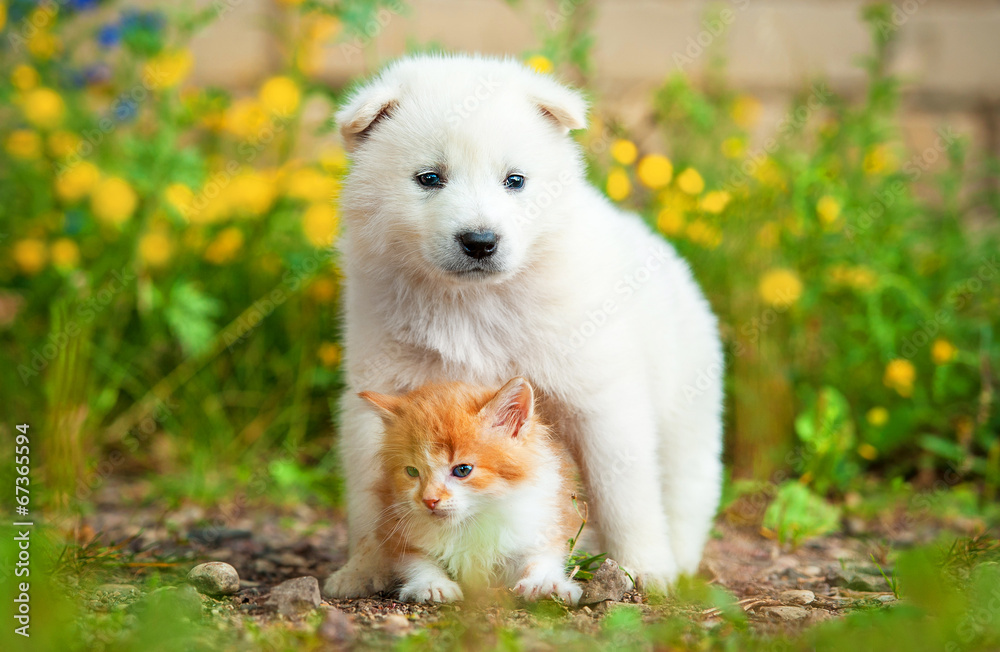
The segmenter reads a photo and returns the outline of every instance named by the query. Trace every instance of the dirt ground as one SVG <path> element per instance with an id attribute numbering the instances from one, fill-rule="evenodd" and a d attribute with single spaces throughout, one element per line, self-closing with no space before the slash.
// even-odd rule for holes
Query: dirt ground
<path id="1" fill-rule="evenodd" d="M 179 583 L 190 568 L 205 561 L 224 561 L 236 568 L 241 579 L 238 594 L 212 601 L 212 610 L 244 615 L 264 625 L 286 619 L 267 604 L 272 589 L 283 581 L 308 575 L 322 580 L 345 561 L 346 531 L 343 521 L 333 511 L 306 506 L 240 506 L 238 500 L 209 509 L 191 505 L 171 509 L 149 498 L 149 487 L 139 483 L 116 483 L 98 492 L 95 510 L 83 518 L 75 536 L 86 546 L 119 546 L 120 561 L 113 565 L 115 576 L 101 581 L 140 587 L 151 569 L 175 573 Z M 760 533 L 758 506 L 754 501 L 738 501 L 719 517 L 715 533 L 708 545 L 701 571 L 703 578 L 732 592 L 746 615 L 749 625 L 762 633 L 793 633 L 815 623 L 843 616 L 853 609 L 878 607 L 896 600 L 883 572 L 891 574 L 886 558 L 889 550 L 932 540 L 941 524 L 908 520 L 905 514 L 883 515 L 877 523 L 845 523 L 852 535 L 838 534 L 808 541 L 796 549 L 786 549 Z M 515 627 L 533 625 L 536 613 L 498 591 L 493 600 L 446 606 L 403 604 L 389 596 L 357 600 L 324 600 L 319 607 L 331 616 L 323 622 L 330 636 L 341 641 L 378 634 L 406 635 L 464 609 L 491 622 Z M 598 628 L 609 603 L 602 603 L 564 613 L 571 626 L 583 632 Z M 638 592 L 630 592 L 622 600 L 637 605 L 646 620 L 671 611 L 670 599 L 653 604 Z M 717 608 L 687 614 L 708 629 L 722 620 Z M 91 607 L 102 610 L 100 594 Z"/>

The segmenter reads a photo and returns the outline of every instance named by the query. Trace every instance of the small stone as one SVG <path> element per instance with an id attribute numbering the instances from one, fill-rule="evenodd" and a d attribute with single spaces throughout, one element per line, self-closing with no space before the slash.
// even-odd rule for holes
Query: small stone
<path id="1" fill-rule="evenodd" d="M 100 585 L 95 592 L 99 594 L 104 594 L 121 599 L 135 597 L 139 595 L 139 590 L 135 586 L 124 584 L 116 584 L 111 583 Z"/>
<path id="2" fill-rule="evenodd" d="M 269 598 L 265 604 L 276 609 L 282 615 L 289 617 L 295 617 L 316 609 L 321 603 L 319 583 L 315 577 L 309 576 L 304 576 L 286 581 L 273 588 Z"/>
<path id="3" fill-rule="evenodd" d="M 197 618 L 202 612 L 202 598 L 192 585 L 179 587 L 170 586 L 160 588 L 152 592 L 144 602 L 144 607 L 148 613 L 155 614 L 170 613 L 184 618 L 191 619 Z"/>
<path id="4" fill-rule="evenodd" d="M 334 608 L 330 608 L 327 612 L 323 622 L 320 626 L 319 631 L 320 637 L 329 642 L 343 644 L 353 641 L 356 636 L 357 628 L 353 618 L 340 609 Z"/>
<path id="5" fill-rule="evenodd" d="M 393 636 L 404 636 L 410 632 L 412 628 L 412 624 L 405 616 L 398 614 L 388 614 L 382 622 L 382 630 Z"/>
<path id="6" fill-rule="evenodd" d="M 779 597 L 784 602 L 799 605 L 807 605 L 813 602 L 816 596 L 811 590 L 787 590 L 782 592 Z"/>
<path id="7" fill-rule="evenodd" d="M 837 568 L 829 579 L 829 583 L 833 586 L 841 587 L 860 592 L 887 592 L 890 588 L 884 578 L 880 575 L 871 574 L 867 572 L 861 572 L 851 569 L 841 569 Z"/>
<path id="8" fill-rule="evenodd" d="M 606 601 L 621 601 L 625 592 L 629 587 L 628 577 L 615 560 L 605 559 L 601 566 L 584 586 L 579 605 L 592 605 Z"/>
<path id="9" fill-rule="evenodd" d="M 188 573 L 188 582 L 201 593 L 213 596 L 232 595 L 240 590 L 240 578 L 235 568 L 228 563 L 215 561 L 197 565 Z"/>
<path id="10" fill-rule="evenodd" d="M 894 594 L 888 594 L 883 595 L 879 595 L 876 599 L 880 602 L 885 603 L 890 603 L 898 601 Z"/>
<path id="11" fill-rule="evenodd" d="M 760 608 L 760 613 L 765 616 L 778 620 L 787 621 L 792 621 L 804 619 L 808 617 L 808 611 L 802 607 L 792 606 L 768 606 Z"/>

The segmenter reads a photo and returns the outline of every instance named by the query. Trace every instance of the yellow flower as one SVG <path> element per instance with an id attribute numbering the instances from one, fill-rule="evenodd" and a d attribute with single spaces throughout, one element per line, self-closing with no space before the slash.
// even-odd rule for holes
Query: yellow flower
<path id="1" fill-rule="evenodd" d="M 17 242 L 14 247 L 13 254 L 13 259 L 20 271 L 27 275 L 34 275 L 43 270 L 47 260 L 47 252 L 45 244 L 40 240 L 33 238 L 28 238 Z"/>
<path id="2" fill-rule="evenodd" d="M 288 6 L 297 6 L 301 4 L 305 0 L 278 0 L 279 4 L 282 4 Z"/>
<path id="3" fill-rule="evenodd" d="M 323 342 L 320 346 L 317 353 L 322 364 L 327 367 L 333 368 L 339 365 L 341 358 L 341 349 L 336 343 L 328 342 Z"/>
<path id="4" fill-rule="evenodd" d="M 726 158 L 733 159 L 741 158 L 744 154 L 746 150 L 746 143 L 742 138 L 736 137 L 730 137 L 723 141 L 721 145 L 721 151 Z"/>
<path id="5" fill-rule="evenodd" d="M 308 24 L 305 31 L 305 37 L 307 41 L 318 42 L 323 42 L 328 41 L 336 36 L 340 31 L 342 27 L 341 21 L 336 17 L 314 11 L 310 16 L 311 19 Z"/>
<path id="6" fill-rule="evenodd" d="M 12 156 L 16 158 L 27 160 L 40 158 L 42 148 L 42 141 L 40 135 L 35 131 L 23 129 L 11 131 L 5 143 L 5 149 Z"/>
<path id="7" fill-rule="evenodd" d="M 308 291 L 309 296 L 317 302 L 323 304 L 328 303 L 336 297 L 338 291 L 338 287 L 335 281 L 329 278 L 319 278 L 310 285 Z"/>
<path id="8" fill-rule="evenodd" d="M 655 190 L 665 187 L 670 181 L 673 175 L 673 166 L 667 157 L 659 154 L 650 154 L 643 157 L 639 162 L 636 169 L 636 173 L 641 183 L 647 187 Z"/>
<path id="9" fill-rule="evenodd" d="M 783 190 L 787 187 L 779 165 L 771 157 L 765 157 L 763 161 L 753 169 L 752 175 L 762 184 L 776 189 Z"/>
<path id="10" fill-rule="evenodd" d="M 277 76 L 269 79 L 262 85 L 258 95 L 259 101 L 266 111 L 276 115 L 287 116 L 295 112 L 300 103 L 301 93 L 297 84 L 290 78 L 286 76 Z"/>
<path id="11" fill-rule="evenodd" d="M 872 176 L 891 171 L 895 168 L 895 158 L 888 146 L 882 144 L 871 147 L 867 152 L 863 161 L 863 169 L 866 174 Z"/>
<path id="12" fill-rule="evenodd" d="M 0 31 L 2 31 L 6 24 L 7 15 L 6 2 L 0 1 Z"/>
<path id="13" fill-rule="evenodd" d="M 72 240 L 68 238 L 59 238 L 51 246 L 50 251 L 51 259 L 54 267 L 62 271 L 73 269 L 78 265 L 80 258 L 80 252 L 76 243 Z"/>
<path id="14" fill-rule="evenodd" d="M 731 199 L 730 193 L 724 191 L 713 191 L 708 193 L 700 200 L 699 205 L 702 211 L 713 214 L 719 214 L 725 209 Z"/>
<path id="15" fill-rule="evenodd" d="M 227 109 L 223 121 L 225 128 L 238 137 L 245 138 L 258 135 L 267 123 L 267 114 L 258 102 L 253 99 L 245 98 L 235 102 Z"/>
<path id="16" fill-rule="evenodd" d="M 659 212 L 657 218 L 657 228 L 664 234 L 668 236 L 675 236 L 681 233 L 685 225 L 685 221 L 683 213 L 670 207 L 664 207 Z"/>
<path id="17" fill-rule="evenodd" d="M 63 201 L 67 203 L 75 202 L 87 195 L 98 184 L 100 173 L 97 167 L 88 161 L 80 161 L 57 176 L 55 180 L 55 187 L 56 195 Z"/>
<path id="18" fill-rule="evenodd" d="M 609 173 L 606 185 L 606 190 L 609 197 L 615 201 L 620 201 L 628 197 L 631 192 L 631 183 L 628 176 L 624 170 L 616 168 Z"/>
<path id="19" fill-rule="evenodd" d="M 55 158 L 60 159 L 68 157 L 75 152 L 80 144 L 81 140 L 76 134 L 68 131 L 57 131 L 48 136 L 48 147 L 49 151 Z"/>
<path id="20" fill-rule="evenodd" d="M 828 226 L 836 222 L 840 215 L 841 211 L 841 204 L 837 199 L 829 195 L 824 195 L 817 203 L 816 208 L 817 214 L 822 224 Z"/>
<path id="21" fill-rule="evenodd" d="M 303 217 L 302 227 L 308 241 L 317 248 L 327 247 L 331 245 L 336 234 L 338 225 L 338 215 L 334 207 L 328 203 L 313 203 L 306 211 Z"/>
<path id="22" fill-rule="evenodd" d="M 801 297 L 803 286 L 801 281 L 795 272 L 789 269 L 778 268 L 766 272 L 761 279 L 758 286 L 758 291 L 763 301 L 769 305 L 777 307 L 787 307 L 794 303 Z"/>
<path id="23" fill-rule="evenodd" d="M 916 376 L 916 370 L 913 364 L 909 360 L 903 359 L 894 359 L 888 363 L 886 367 L 883 382 L 886 386 L 894 390 L 900 395 L 904 397 L 910 397 L 912 394 L 914 383 Z"/>
<path id="24" fill-rule="evenodd" d="M 872 461 L 876 459 L 878 455 L 878 450 L 870 444 L 866 443 L 861 443 L 858 447 L 857 451 L 859 456 L 869 461 Z"/>
<path id="25" fill-rule="evenodd" d="M 20 64 L 14 68 L 11 74 L 11 82 L 14 87 L 21 91 L 26 91 L 36 87 L 39 82 L 39 76 L 36 70 L 32 67 L 26 64 Z"/>
<path id="26" fill-rule="evenodd" d="M 688 238 L 694 243 L 713 250 L 721 244 L 722 236 L 719 229 L 699 219 L 688 225 L 685 232 Z"/>
<path id="27" fill-rule="evenodd" d="M 845 285 L 860 290 L 870 290 L 877 286 L 878 278 L 876 273 L 868 267 L 860 266 L 834 265 L 828 272 L 831 283 L 839 285 Z"/>
<path id="28" fill-rule="evenodd" d="M 164 192 L 164 198 L 169 206 L 183 217 L 187 217 L 189 213 L 192 209 L 191 205 L 194 198 L 194 193 L 190 187 L 182 183 L 173 183 L 168 185 Z"/>
<path id="29" fill-rule="evenodd" d="M 757 123 L 761 112 L 761 105 L 760 101 L 753 97 L 748 95 L 740 95 L 734 102 L 731 108 L 731 116 L 736 124 L 745 129 L 748 129 Z"/>
<path id="30" fill-rule="evenodd" d="M 173 251 L 173 244 L 171 238 L 164 232 L 160 230 L 154 230 L 143 235 L 139 242 L 138 247 L 139 255 L 141 259 L 147 267 L 154 268 L 161 267 L 170 261 Z"/>
<path id="31" fill-rule="evenodd" d="M 932 359 L 935 364 L 939 365 L 943 365 L 951 361 L 957 356 L 958 350 L 954 345 L 947 340 L 942 338 L 937 338 L 932 345 Z"/>
<path id="32" fill-rule="evenodd" d="M 699 195 L 704 189 L 704 181 L 699 172 L 693 168 L 687 168 L 677 177 L 677 186 L 685 193 L 692 195 Z"/>
<path id="33" fill-rule="evenodd" d="M 234 259 L 242 247 L 244 242 L 244 237 L 241 231 L 235 227 L 228 227 L 220 232 L 213 240 L 205 250 L 204 257 L 208 262 L 218 265 L 226 264 Z"/>
<path id="34" fill-rule="evenodd" d="M 331 147 L 323 150 L 320 154 L 318 159 L 321 166 L 324 170 L 330 173 L 337 173 L 341 172 L 347 168 L 348 161 L 345 152 L 340 147 Z"/>
<path id="35" fill-rule="evenodd" d="M 27 42 L 27 48 L 30 54 L 37 59 L 44 61 L 50 59 L 59 51 L 61 44 L 57 37 L 43 30 L 38 30 L 35 34 L 30 37 Z"/>
<path id="36" fill-rule="evenodd" d="M 233 178 L 227 191 L 232 199 L 232 209 L 238 212 L 258 217 L 266 213 L 272 206 L 277 194 L 277 190 L 272 177 L 257 171 L 245 171 L 240 173 Z"/>
<path id="37" fill-rule="evenodd" d="M 174 87 L 183 81 L 189 73 L 193 64 L 193 56 L 188 50 L 177 50 L 169 51 L 165 50 L 148 60 L 143 67 L 143 79 L 152 89 L 160 90 Z"/>
<path id="38" fill-rule="evenodd" d="M 610 154 L 615 161 L 623 165 L 630 165 L 635 162 L 638 153 L 636 145 L 631 141 L 624 139 L 616 139 L 612 144 L 610 148 Z"/>
<path id="39" fill-rule="evenodd" d="M 330 201 L 333 197 L 337 187 L 336 180 L 329 177 L 314 168 L 304 167 L 290 173 L 285 181 L 285 193 L 291 198 L 314 202 Z"/>
<path id="40" fill-rule="evenodd" d="M 537 72 L 543 74 L 550 73 L 553 69 L 553 64 L 551 60 L 544 56 L 540 55 L 535 55 L 526 60 L 526 65 Z"/>
<path id="41" fill-rule="evenodd" d="M 870 409 L 866 414 L 866 419 L 869 424 L 875 427 L 880 427 L 886 424 L 889 419 L 889 412 L 886 408 L 879 406 Z"/>
<path id="42" fill-rule="evenodd" d="M 42 129 L 53 129 L 61 123 L 65 114 L 65 104 L 61 96 L 52 89 L 41 87 L 26 92 L 21 107 L 26 119 L 33 125 Z"/>
<path id="43" fill-rule="evenodd" d="M 90 208 L 97 219 L 103 222 L 114 225 L 120 225 L 131 217 L 138 204 L 138 197 L 127 181 L 119 177 L 109 177 L 99 182 L 91 193 Z"/>

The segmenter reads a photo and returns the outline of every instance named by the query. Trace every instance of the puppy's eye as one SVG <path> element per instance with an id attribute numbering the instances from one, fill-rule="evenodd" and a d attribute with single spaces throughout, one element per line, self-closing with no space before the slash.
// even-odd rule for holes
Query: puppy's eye
<path id="1" fill-rule="evenodd" d="M 473 469 L 472 465 L 466 464 L 461 464 L 453 467 L 452 474 L 456 477 L 463 478 L 467 476 L 471 473 Z"/>
<path id="2" fill-rule="evenodd" d="M 417 468 L 410 466 L 409 466 L 405 468 L 407 475 L 414 478 L 419 476 L 419 472 Z"/>
<path id="3" fill-rule="evenodd" d="M 442 176 L 435 172 L 424 172 L 426 173 L 421 173 L 416 176 L 416 180 L 421 186 L 431 188 L 444 186 L 444 180 Z"/>
<path id="4" fill-rule="evenodd" d="M 511 190 L 518 190 L 524 187 L 525 181 L 525 176 L 518 174 L 510 174 L 504 181 L 504 187 Z"/>

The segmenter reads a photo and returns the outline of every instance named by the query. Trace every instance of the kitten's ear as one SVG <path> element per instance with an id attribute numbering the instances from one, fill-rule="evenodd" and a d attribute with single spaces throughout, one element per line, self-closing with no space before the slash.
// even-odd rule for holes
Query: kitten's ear
<path id="1" fill-rule="evenodd" d="M 521 377 L 515 377 L 506 383 L 497 393 L 479 412 L 490 427 L 498 429 L 506 435 L 513 438 L 518 436 L 524 424 L 532 417 L 534 410 L 534 399 L 533 388 L 527 380 Z"/>
<path id="2" fill-rule="evenodd" d="M 392 110 L 398 100 L 398 90 L 379 78 L 374 82 L 363 87 L 352 96 L 346 105 L 337 112 L 336 117 L 347 151 L 353 151 L 377 122 L 390 116 Z"/>
<path id="3" fill-rule="evenodd" d="M 369 391 L 363 391 L 357 395 L 371 405 L 383 420 L 390 420 L 396 417 L 401 403 L 402 397 L 387 395 Z"/>

